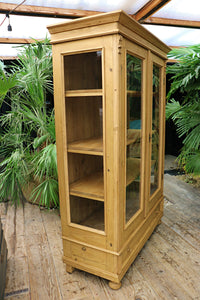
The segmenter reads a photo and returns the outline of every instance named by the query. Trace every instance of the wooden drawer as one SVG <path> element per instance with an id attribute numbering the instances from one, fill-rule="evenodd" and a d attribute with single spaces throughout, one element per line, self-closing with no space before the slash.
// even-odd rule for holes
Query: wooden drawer
<path id="1" fill-rule="evenodd" d="M 96 268 L 100 268 L 102 270 L 112 271 L 114 262 L 114 256 L 113 254 L 104 252 L 104 251 L 97 248 L 93 248 L 89 246 L 65 240 L 63 241 L 64 249 L 64 256 L 74 261 L 75 263 L 86 264 L 91 267 L 92 266 Z"/>

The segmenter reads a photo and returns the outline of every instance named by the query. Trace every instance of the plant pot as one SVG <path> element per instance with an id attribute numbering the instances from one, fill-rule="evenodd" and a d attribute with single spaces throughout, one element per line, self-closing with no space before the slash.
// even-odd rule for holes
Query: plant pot
<path id="1" fill-rule="evenodd" d="M 31 198 L 32 192 L 39 184 L 40 183 L 36 180 L 33 180 L 29 182 L 28 183 L 24 188 L 23 186 L 22 190 L 23 194 L 27 202 L 29 202 L 29 203 L 43 207 L 47 207 L 41 203 L 40 202 L 40 195 L 36 200 L 34 199 L 36 198 L 32 197 Z M 51 203 L 50 208 L 54 208 L 54 205 L 52 204 Z"/>

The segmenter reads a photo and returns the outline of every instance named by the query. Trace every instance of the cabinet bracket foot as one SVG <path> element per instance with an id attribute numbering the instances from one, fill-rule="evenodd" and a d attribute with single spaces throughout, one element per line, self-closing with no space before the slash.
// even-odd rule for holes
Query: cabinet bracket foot
<path id="1" fill-rule="evenodd" d="M 74 269 L 75 268 L 70 265 L 66 265 L 66 271 L 71 274 L 72 272 L 73 274 Z"/>
<path id="2" fill-rule="evenodd" d="M 114 290 L 118 290 L 121 286 L 121 282 L 117 283 L 112 281 L 109 281 L 109 287 Z"/>
<path id="3" fill-rule="evenodd" d="M 160 225 L 162 222 L 162 220 L 160 219 L 157 224 L 158 225 Z"/>

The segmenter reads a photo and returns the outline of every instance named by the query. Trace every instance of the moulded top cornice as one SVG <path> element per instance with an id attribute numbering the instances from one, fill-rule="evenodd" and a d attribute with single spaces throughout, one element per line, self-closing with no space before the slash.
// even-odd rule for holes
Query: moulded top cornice
<path id="1" fill-rule="evenodd" d="M 165 44 L 150 32 L 146 29 L 130 16 L 122 10 L 115 11 L 106 13 L 102 13 L 95 15 L 81 18 L 69 21 L 47 26 L 50 33 L 53 37 L 54 43 L 56 39 L 56 35 L 65 32 L 82 29 L 84 28 L 103 25 L 114 23 L 117 23 L 127 28 L 133 32 L 149 41 L 151 43 L 162 49 L 167 54 L 171 49 Z M 121 31 L 119 27 L 119 33 L 123 35 L 123 31 Z"/>

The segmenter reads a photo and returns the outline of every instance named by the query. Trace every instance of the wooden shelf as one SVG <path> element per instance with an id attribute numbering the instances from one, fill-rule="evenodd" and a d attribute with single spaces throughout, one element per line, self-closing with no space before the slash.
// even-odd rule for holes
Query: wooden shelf
<path id="1" fill-rule="evenodd" d="M 104 187 L 103 176 L 102 172 L 97 172 L 83 178 L 75 182 L 70 185 L 70 195 L 76 196 L 83 197 L 100 201 L 104 201 Z"/>
<path id="2" fill-rule="evenodd" d="M 126 184 L 127 186 L 137 178 L 140 174 L 140 169 L 141 159 L 139 158 L 128 158 L 127 161 L 127 167 Z M 151 160 L 151 165 L 152 167 L 155 163 L 155 160 Z"/>
<path id="3" fill-rule="evenodd" d="M 103 93 L 102 89 L 88 89 L 86 90 L 69 90 L 65 92 L 65 96 L 68 97 L 81 97 L 85 96 L 83 97 L 90 96 L 102 96 L 103 94 Z"/>
<path id="4" fill-rule="evenodd" d="M 126 181 L 126 185 L 128 185 L 136 179 L 140 174 L 140 169 L 141 159 L 139 158 L 128 158 L 127 161 L 127 170 Z"/>
<path id="5" fill-rule="evenodd" d="M 83 178 L 75 182 L 70 185 L 70 195 L 92 199 L 100 201 L 104 201 L 104 191 L 103 176 L 102 172 L 97 172 Z M 140 167 L 141 159 L 139 158 L 128 158 L 127 163 L 127 174 L 126 185 L 128 185 L 132 182 L 139 176 L 140 172 Z"/>
<path id="6" fill-rule="evenodd" d="M 127 94 L 130 95 L 137 97 L 140 97 L 141 95 L 141 91 L 139 91 L 127 90 Z"/>
<path id="7" fill-rule="evenodd" d="M 78 141 L 68 144 L 68 152 L 75 153 L 89 154 L 96 155 L 103 155 L 103 139 L 102 137 L 98 137 L 98 138 L 87 139 Z"/>

